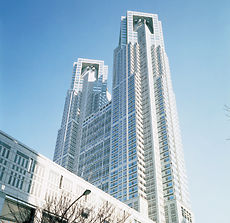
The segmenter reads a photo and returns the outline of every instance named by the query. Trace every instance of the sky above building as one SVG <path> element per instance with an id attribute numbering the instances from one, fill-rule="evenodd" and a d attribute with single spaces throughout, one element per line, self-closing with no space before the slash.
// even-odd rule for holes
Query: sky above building
<path id="1" fill-rule="evenodd" d="M 159 18 L 162 22 L 166 50 L 169 59 L 174 90 L 176 95 L 177 105 L 181 129 L 193 211 L 197 223 L 210 222 L 208 223 L 228 222 L 230 173 L 229 163 L 230 151 L 230 133 L 230 119 L 226 115 L 224 108 L 225 104 L 230 106 L 230 69 L 229 65 L 230 53 L 230 2 L 226 0 L 219 1 L 205 0 L 201 1 L 163 0 L 142 0 L 111 1 L 47 0 L 32 1 L 28 0 L 0 0 L 0 129 L 42 154 L 52 159 L 58 130 L 60 127 L 66 93 L 70 85 L 72 74 L 72 65 L 79 57 L 84 58 L 103 60 L 109 67 L 109 85 L 111 90 L 113 59 L 113 51 L 118 44 L 120 23 L 120 17 L 126 14 L 127 10 L 139 11 L 158 14 Z"/>

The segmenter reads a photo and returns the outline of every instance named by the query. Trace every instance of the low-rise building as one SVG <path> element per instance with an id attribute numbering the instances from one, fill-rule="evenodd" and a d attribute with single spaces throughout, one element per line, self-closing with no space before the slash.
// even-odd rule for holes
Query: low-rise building
<path id="1" fill-rule="evenodd" d="M 101 190 L 40 154 L 0 130 L 0 222 L 17 222 L 14 217 L 20 217 L 23 212 L 30 215 L 32 222 L 46 215 L 51 215 L 57 218 L 63 218 L 65 223 L 69 212 L 73 212 L 73 202 L 82 208 L 77 208 L 78 213 L 80 209 L 80 218 L 85 218 L 90 217 L 90 213 L 95 213 L 91 217 L 99 215 L 104 217 L 104 222 L 129 222 L 154 223 L 150 219 L 143 215 Z M 61 202 L 63 206 L 63 210 L 54 211 Z M 49 204 L 55 205 L 55 207 L 48 208 Z M 78 220 L 73 222 L 82 222 Z M 99 220 L 95 222 L 103 222 Z M 45 222 L 51 222 L 49 220 Z"/>

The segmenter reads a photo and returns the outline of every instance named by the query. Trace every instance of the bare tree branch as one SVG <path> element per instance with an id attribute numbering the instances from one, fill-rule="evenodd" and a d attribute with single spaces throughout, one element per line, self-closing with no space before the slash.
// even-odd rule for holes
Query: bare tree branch
<path id="1" fill-rule="evenodd" d="M 105 202 L 101 202 L 96 206 L 86 207 L 86 203 L 82 201 L 77 202 L 73 203 L 71 195 L 67 193 L 63 193 L 58 196 L 47 196 L 43 206 L 33 211 L 32 210 L 19 205 L 19 201 L 12 206 L 9 202 L 8 206 L 12 217 L 16 223 L 32 223 L 30 222 L 39 223 L 108 223 L 124 223 L 130 215 L 124 211 L 117 208 L 113 205 L 107 201 Z M 38 212 L 42 215 L 39 217 L 33 215 L 35 211 Z M 17 207 L 18 211 L 15 210 L 15 204 Z"/>

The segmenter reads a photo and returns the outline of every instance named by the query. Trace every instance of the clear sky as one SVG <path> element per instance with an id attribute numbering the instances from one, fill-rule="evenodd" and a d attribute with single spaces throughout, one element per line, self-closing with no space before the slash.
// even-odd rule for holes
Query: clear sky
<path id="1" fill-rule="evenodd" d="M 230 210 L 229 200 L 230 170 L 230 139 L 230 120 L 225 116 L 224 105 L 230 103 L 230 0 L 219 1 L 205 0 L 127 0 L 119 1 L 99 0 L 95 1 L 63 0 L 0 0 L 0 129 L 51 159 L 53 155 L 58 128 L 60 127 L 66 92 L 70 85 L 72 73 L 72 64 L 78 57 L 104 60 L 109 67 L 109 82 L 111 86 L 113 57 L 113 50 L 118 45 L 120 17 L 130 10 L 157 13 L 162 22 L 166 49 L 169 58 L 174 89 L 176 97 L 183 142 L 193 210 L 197 223 L 228 223 Z"/>

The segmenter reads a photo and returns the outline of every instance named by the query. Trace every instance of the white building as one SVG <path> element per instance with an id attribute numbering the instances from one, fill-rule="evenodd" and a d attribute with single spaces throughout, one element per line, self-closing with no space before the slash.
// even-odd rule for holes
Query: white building
<path id="1" fill-rule="evenodd" d="M 70 91 L 67 96 L 63 117 L 62 126 L 58 133 L 54 161 L 79 175 L 141 213 L 149 217 L 158 223 L 172 223 L 193 222 L 193 216 L 190 206 L 184 160 L 175 99 L 170 74 L 169 63 L 165 50 L 161 23 L 155 14 L 128 11 L 126 16 L 121 17 L 119 45 L 114 51 L 113 83 L 112 88 L 112 104 L 108 103 L 106 96 L 107 67 L 102 61 L 96 61 L 80 59 L 74 66 L 73 78 Z M 100 95 L 100 103 L 97 102 L 95 108 L 91 106 L 96 102 L 91 95 Z M 111 126 L 108 125 L 111 117 Z"/>
<path id="2" fill-rule="evenodd" d="M 154 223 L 152 221 L 126 205 L 72 173 L 31 149 L 0 130 L 0 222 L 6 222 L 8 223 L 15 222 L 14 214 L 9 210 L 11 206 L 15 214 L 19 214 L 18 211 L 26 210 L 30 210 L 32 214 L 31 223 L 34 215 L 38 217 L 36 219 L 41 217 L 41 213 L 37 207 L 42 207 L 48 197 L 60 198 L 60 194 L 65 194 L 71 198 L 71 202 L 74 201 L 82 195 L 85 190 L 89 190 L 92 192 L 77 202 L 81 202 L 87 209 L 95 212 L 100 211 L 100 206 L 106 202 L 106 204 L 111 204 L 114 209 L 112 209 L 116 217 L 124 216 L 128 217 L 125 222 L 130 223 L 135 223 L 139 222 L 144 223 Z M 114 222 L 110 217 L 103 222 Z"/>
<path id="3" fill-rule="evenodd" d="M 161 23 L 155 14 L 128 11 L 126 16 L 121 17 L 121 23 L 119 45 L 114 52 L 113 90 L 112 95 L 112 122 L 111 149 L 110 194 L 133 207 L 140 212 L 144 212 L 148 204 L 148 214 L 151 219 L 159 223 L 166 223 L 193 222 L 190 206 L 187 187 L 187 177 L 185 171 L 184 159 L 178 122 L 175 98 L 172 86 L 168 59 L 165 50 Z"/>

